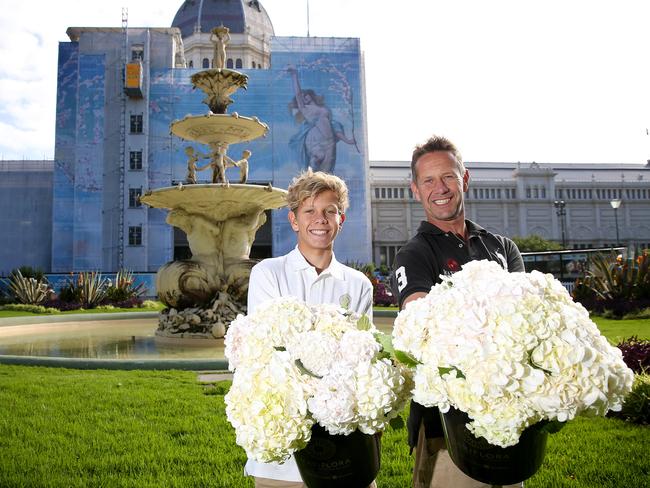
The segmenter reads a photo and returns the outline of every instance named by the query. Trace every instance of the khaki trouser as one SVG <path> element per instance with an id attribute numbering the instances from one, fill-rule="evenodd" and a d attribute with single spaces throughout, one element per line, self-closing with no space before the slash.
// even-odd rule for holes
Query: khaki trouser
<path id="1" fill-rule="evenodd" d="M 266 478 L 254 477 L 255 483 L 255 488 L 306 488 L 304 482 L 295 482 L 279 480 L 270 479 Z"/>
<path id="2" fill-rule="evenodd" d="M 305 484 L 301 482 L 296 482 L 277 480 L 272 479 L 255 477 L 255 488 L 306 488 Z M 374 480 L 368 488 L 378 488 Z"/>
<path id="3" fill-rule="evenodd" d="M 462 472 L 453 462 L 449 456 L 444 438 L 438 438 L 426 439 L 424 427 L 422 424 L 419 429 L 414 472 L 413 473 L 413 488 L 483 488 L 493 486 L 473 479 Z M 523 483 L 511 485 L 504 485 L 504 488 L 522 488 Z"/>

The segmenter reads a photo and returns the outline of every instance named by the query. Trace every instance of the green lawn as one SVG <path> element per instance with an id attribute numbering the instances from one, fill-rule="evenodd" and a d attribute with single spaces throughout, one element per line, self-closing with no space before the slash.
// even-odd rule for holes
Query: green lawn
<path id="1" fill-rule="evenodd" d="M 80 309 L 61 312 L 53 314 L 43 313 L 37 313 L 24 311 L 10 310 L 3 310 L 0 305 L 0 318 L 31 316 L 51 316 L 83 314 L 111 313 L 126 312 L 151 312 L 160 311 L 166 307 L 160 302 L 154 302 L 155 306 L 148 307 L 128 308 L 123 308 L 113 307 L 109 308 L 105 307 L 99 307 L 92 309 Z"/>
<path id="2" fill-rule="evenodd" d="M 15 487 L 253 487 L 252 481 L 242 475 L 245 454 L 234 442 L 234 432 L 225 419 L 223 396 L 228 385 L 200 385 L 194 372 L 119 371 L 82 371 L 53 368 L 0 365 L 0 487 Z M 526 483 L 526 488 L 649 486 L 650 464 L 647 448 L 650 443 L 650 429 L 614 419 L 580 419 L 569 423 L 563 430 L 549 438 L 547 453 L 542 469 Z M 387 431 L 382 438 L 382 467 L 377 481 L 380 488 L 400 488 L 410 486 L 410 471 L 413 461 L 408 452 L 405 431 Z M 633 335 L 650 339 L 650 320 L 609 320 L 596 317 L 595 322 L 612 342 Z"/>
<path id="3" fill-rule="evenodd" d="M 196 374 L 190 372 L 102 371 L 81 371 L 52 368 L 0 365 L 0 487 L 253 487 L 253 482 L 242 475 L 245 454 L 234 442 L 234 432 L 225 419 L 223 396 L 229 383 L 205 386 L 198 383 Z M 647 447 L 650 443 L 650 429 L 613 419 L 579 419 L 570 423 L 560 432 L 550 437 L 545 462 L 540 471 L 526 484 L 526 488 L 571 487 L 641 487 L 647 482 L 650 466 Z M 413 458 L 408 454 L 405 430 L 389 431 L 382 438 L 382 465 L 377 484 L 382 488 L 408 488 Z"/>
<path id="4" fill-rule="evenodd" d="M 600 317 L 592 317 L 592 320 L 596 323 L 601 333 L 610 339 L 613 343 L 617 343 L 621 340 L 636 335 L 640 339 L 650 339 L 650 319 L 632 319 L 620 320 L 608 319 Z"/>

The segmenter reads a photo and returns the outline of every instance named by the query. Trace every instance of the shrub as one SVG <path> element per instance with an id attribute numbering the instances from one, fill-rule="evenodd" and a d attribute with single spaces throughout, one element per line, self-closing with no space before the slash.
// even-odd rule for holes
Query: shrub
<path id="1" fill-rule="evenodd" d="M 139 303 L 138 300 L 143 296 L 146 291 L 146 287 L 141 283 L 137 285 L 133 285 L 135 280 L 131 271 L 125 270 L 119 270 L 116 276 L 114 283 L 109 284 L 107 291 L 106 298 L 107 301 L 121 307 L 120 303 Z"/>
<path id="2" fill-rule="evenodd" d="M 43 306 L 50 308 L 55 308 L 61 311 L 77 310 L 82 308 L 82 303 L 78 301 L 66 301 L 62 300 L 59 295 L 59 298 L 55 298 L 47 301 L 43 303 Z"/>
<path id="3" fill-rule="evenodd" d="M 155 301 L 151 300 L 146 300 L 142 302 L 140 306 L 144 308 L 160 309 L 161 305 L 161 304 Z"/>
<path id="4" fill-rule="evenodd" d="M 604 313 L 607 309 L 612 317 L 619 318 L 631 312 L 638 311 L 650 306 L 650 258 L 646 250 L 632 258 L 624 260 L 622 256 L 606 255 L 597 255 L 592 258 L 589 270 L 576 281 L 573 292 L 573 297 L 591 311 L 598 313 Z"/>
<path id="5" fill-rule="evenodd" d="M 623 316 L 623 319 L 627 320 L 630 319 L 650 319 L 650 307 L 649 307 L 642 310 L 630 312 Z"/>
<path id="6" fill-rule="evenodd" d="M 377 282 L 376 286 L 374 286 L 374 295 L 373 299 L 374 305 L 381 306 L 392 306 L 396 305 L 397 301 L 390 290 L 390 289 L 385 283 L 381 282 Z"/>
<path id="7" fill-rule="evenodd" d="M 633 336 L 620 342 L 617 346 L 623 353 L 623 359 L 627 366 L 636 373 L 643 373 L 650 372 L 650 340 L 639 340 L 637 336 Z"/>
<path id="8" fill-rule="evenodd" d="M 66 285 L 59 292 L 59 300 L 65 303 L 80 304 L 82 308 L 89 309 L 94 308 L 107 298 L 108 280 L 102 277 L 101 273 L 92 271 L 94 272 L 80 272 L 76 277 L 73 275 Z M 75 307 L 71 309 L 80 308 L 81 307 Z"/>
<path id="9" fill-rule="evenodd" d="M 50 286 L 45 277 L 39 280 L 31 277 L 24 277 L 19 269 L 13 271 L 9 279 L 8 287 L 12 296 L 21 303 L 32 305 L 40 305 L 48 299 L 52 293 Z"/>
<path id="10" fill-rule="evenodd" d="M 512 238 L 513 241 L 521 252 L 547 251 L 556 250 L 564 249 L 562 245 L 553 241 L 547 240 L 540 236 L 535 234 L 524 237 L 520 237 L 516 236 Z"/>
<path id="11" fill-rule="evenodd" d="M 110 305 L 101 305 L 104 306 L 112 306 L 115 308 L 137 308 L 141 307 L 142 303 L 142 299 L 138 297 L 132 297 L 122 301 L 115 301 L 110 303 Z"/>
<path id="12" fill-rule="evenodd" d="M 6 304 L 8 305 L 0 306 L 0 310 L 11 311 L 20 311 L 41 314 L 57 314 L 61 311 L 55 308 L 38 305 L 18 304 Z"/>
<path id="13" fill-rule="evenodd" d="M 647 425 L 650 423 L 650 374 L 636 374 L 633 389 L 627 397 L 620 412 L 610 412 L 610 416 L 617 417 L 636 424 Z"/>
<path id="14" fill-rule="evenodd" d="M 12 272 L 12 274 L 19 270 L 23 277 L 28 278 L 33 278 L 39 281 L 46 281 L 45 275 L 44 271 L 39 268 L 35 268 L 30 266 L 22 266 Z"/>

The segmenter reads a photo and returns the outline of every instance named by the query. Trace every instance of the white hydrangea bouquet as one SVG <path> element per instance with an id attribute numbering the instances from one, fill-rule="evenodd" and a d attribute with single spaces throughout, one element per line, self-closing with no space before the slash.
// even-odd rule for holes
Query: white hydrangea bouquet
<path id="1" fill-rule="evenodd" d="M 446 276 L 423 298 L 410 302 L 396 319 L 392 336 L 394 348 L 409 355 L 415 365 L 413 400 L 427 407 L 437 406 L 443 414 L 453 407 L 466 413 L 471 420 L 467 427 L 477 437 L 484 437 L 490 444 L 505 447 L 517 444 L 524 429 L 543 420 L 565 422 L 580 414 L 603 415 L 609 410 L 620 410 L 625 397 L 632 387 L 633 373 L 623 362 L 620 350 L 610 345 L 597 328 L 582 305 L 575 303 L 562 284 L 550 275 L 534 271 L 530 273 L 509 273 L 496 262 L 473 260 L 452 276 Z"/>
<path id="2" fill-rule="evenodd" d="M 225 398 L 227 418 L 236 430 L 236 443 L 243 447 L 250 458 L 263 462 L 284 462 L 296 451 L 305 447 L 310 439 L 312 426 L 316 421 L 331 434 L 349 434 L 357 429 L 366 434 L 372 434 L 384 430 L 389 422 L 398 415 L 409 399 L 412 386 L 409 370 L 391 360 L 379 341 L 391 338 L 383 336 L 365 316 L 360 317 L 334 305 L 308 305 L 292 297 L 269 300 L 248 316 L 239 315 L 231 324 L 225 338 L 225 354 L 234 373 L 232 386 Z"/>

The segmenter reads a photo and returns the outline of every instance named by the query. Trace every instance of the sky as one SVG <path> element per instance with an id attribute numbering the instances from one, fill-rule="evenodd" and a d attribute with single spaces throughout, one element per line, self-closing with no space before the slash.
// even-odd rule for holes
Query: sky
<path id="1" fill-rule="evenodd" d="M 433 134 L 445 135 L 457 144 L 466 161 L 568 163 L 644 163 L 650 159 L 650 28 L 650 2 L 646 0 L 380 0 L 308 0 L 288 0 L 261 0 L 273 23 L 276 35 L 336 37 L 359 37 L 364 52 L 369 150 L 370 160 L 409 160 L 413 147 Z M 58 42 L 69 40 L 65 32 L 68 26 L 121 27 L 122 6 L 128 8 L 128 24 L 132 27 L 169 27 L 183 0 L 0 0 L 0 159 L 53 159 L 54 151 L 56 80 Z"/>

